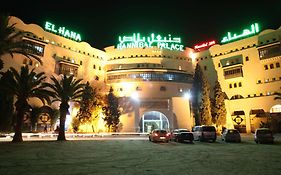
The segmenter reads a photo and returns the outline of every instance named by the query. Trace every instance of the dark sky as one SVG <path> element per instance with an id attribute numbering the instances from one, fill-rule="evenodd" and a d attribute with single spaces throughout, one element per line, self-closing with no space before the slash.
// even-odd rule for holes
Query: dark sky
<path id="1" fill-rule="evenodd" d="M 135 32 L 139 32 L 143 35 L 148 35 L 153 32 L 157 34 L 167 35 L 172 33 L 172 36 L 181 37 L 182 41 L 185 46 L 192 47 L 198 43 L 213 39 L 220 41 L 227 32 L 238 32 L 256 22 L 260 24 L 262 29 L 270 28 L 275 29 L 281 26 L 281 0 L 260 0 L 252 1 L 240 0 L 232 1 L 226 0 L 217 2 L 212 0 L 203 0 L 199 1 L 187 0 L 158 0 L 154 1 L 140 0 L 106 0 L 102 1 L 80 0 L 33 0 L 18 1 L 9 0 L 7 5 L 1 5 L 1 12 L 8 12 L 12 15 L 20 18 L 26 23 L 34 23 L 43 27 L 46 20 L 48 20 L 58 25 L 63 26 L 78 32 L 82 35 L 82 39 L 96 48 L 102 49 L 105 47 L 117 44 L 119 35 L 131 35 Z"/>

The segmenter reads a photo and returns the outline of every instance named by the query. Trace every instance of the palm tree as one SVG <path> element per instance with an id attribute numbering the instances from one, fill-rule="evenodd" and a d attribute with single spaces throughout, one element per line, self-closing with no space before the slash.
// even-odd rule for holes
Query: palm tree
<path id="1" fill-rule="evenodd" d="M 64 141 L 66 140 L 65 135 L 65 123 L 66 117 L 68 110 L 70 101 L 77 102 L 79 102 L 79 100 L 82 96 L 84 89 L 84 84 L 80 83 L 83 79 L 79 79 L 75 80 L 73 75 L 69 76 L 64 75 L 62 79 L 59 81 L 53 76 L 51 77 L 52 83 L 53 84 L 47 83 L 44 84 L 49 87 L 54 92 L 53 99 L 54 97 L 53 102 L 56 101 L 60 101 L 60 119 L 59 134 L 57 140 L 60 141 Z"/>
<path id="2" fill-rule="evenodd" d="M 28 44 L 23 40 L 21 39 L 25 34 L 30 32 L 20 31 L 16 31 L 15 28 L 15 24 L 9 25 L 10 16 L 8 15 L 0 15 L 0 71 L 3 67 L 3 62 L 1 59 L 2 56 L 6 54 L 10 54 L 12 58 L 15 54 L 21 54 L 30 59 L 31 59 L 31 57 L 35 59 L 42 64 L 42 62 L 40 58 L 33 54 L 38 52 L 32 45 Z"/>
<path id="3" fill-rule="evenodd" d="M 45 103 L 46 102 L 51 103 L 49 96 L 52 95 L 52 92 L 45 89 L 45 87 L 42 83 L 45 79 L 46 77 L 43 72 L 39 73 L 34 72 L 33 68 L 30 72 L 28 66 L 22 66 L 20 72 L 16 71 L 12 66 L 8 72 L 9 75 L 6 80 L 1 87 L 7 94 L 11 94 L 12 96 L 16 97 L 15 107 L 16 111 L 16 117 L 15 124 L 14 128 L 15 132 L 13 139 L 13 142 L 21 142 L 23 141 L 22 136 L 22 126 L 23 122 L 24 114 L 30 110 L 30 106 L 27 101 L 31 98 L 37 98 L 41 100 L 44 105 Z"/>

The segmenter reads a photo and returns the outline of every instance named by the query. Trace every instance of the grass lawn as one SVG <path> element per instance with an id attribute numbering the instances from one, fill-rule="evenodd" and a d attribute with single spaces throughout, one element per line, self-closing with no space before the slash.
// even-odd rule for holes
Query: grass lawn
<path id="1" fill-rule="evenodd" d="M 8 142 L 0 142 L 0 174 L 7 175 L 11 174 L 20 175 L 27 174 L 32 175 L 49 174 L 98 174 L 107 175 L 116 174 L 121 175 L 152 174 L 150 175 L 165 174 L 180 175 L 184 174 L 201 175 L 214 175 L 221 174 L 226 175 L 230 174 L 237 175 L 241 174 L 250 175 L 265 175 L 280 174 L 281 170 L 281 143 L 279 140 L 275 145 L 259 144 L 255 144 L 254 141 L 243 141 L 239 144 L 231 143 L 225 143 L 218 141 L 215 143 L 208 143 L 196 142 L 193 144 L 185 144 L 172 142 L 168 143 L 154 143 L 144 140 L 93 140 L 77 141 L 62 142 L 52 141 L 29 141 L 16 144 Z"/>

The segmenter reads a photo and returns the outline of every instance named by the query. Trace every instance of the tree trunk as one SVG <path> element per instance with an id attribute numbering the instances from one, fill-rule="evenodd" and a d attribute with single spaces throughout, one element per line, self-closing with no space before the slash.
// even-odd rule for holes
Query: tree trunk
<path id="1" fill-rule="evenodd" d="M 67 103 L 63 103 L 63 101 L 60 106 L 60 125 L 59 132 L 57 140 L 60 141 L 66 141 L 65 132 L 65 126 L 66 116 L 69 106 Z"/>
<path id="2" fill-rule="evenodd" d="M 16 120 L 16 124 L 14 130 L 15 130 L 15 134 L 14 134 L 12 142 L 23 142 L 22 135 L 22 127 L 24 112 L 22 109 L 19 109 L 18 113 L 17 111 Z"/>

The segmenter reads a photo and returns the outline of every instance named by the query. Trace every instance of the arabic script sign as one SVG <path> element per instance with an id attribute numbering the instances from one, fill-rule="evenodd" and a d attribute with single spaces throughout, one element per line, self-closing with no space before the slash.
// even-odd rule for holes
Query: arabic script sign
<path id="1" fill-rule="evenodd" d="M 204 49 L 213 45 L 216 44 L 216 41 L 214 40 L 206 42 L 203 42 L 205 43 L 195 45 L 194 48 L 196 50 Z"/>
<path id="2" fill-rule="evenodd" d="M 244 38 L 244 37 L 256 34 L 260 31 L 259 28 L 259 27 L 258 23 L 255 23 L 251 25 L 250 29 L 244 29 L 240 35 L 235 34 L 237 33 L 232 34 L 229 32 L 228 32 L 226 37 L 225 35 L 221 41 L 221 43 L 226 43 L 237 39 Z"/>
<path id="3" fill-rule="evenodd" d="M 183 47 L 184 47 L 181 43 L 181 38 L 177 37 L 173 37 L 173 39 L 169 33 L 168 37 L 163 37 L 160 35 L 155 35 L 153 32 L 150 36 L 146 37 L 142 37 L 141 38 L 140 33 L 133 33 L 133 35 L 131 36 L 122 36 L 124 37 L 119 36 L 119 42 L 117 46 L 117 49 L 132 48 L 140 48 L 156 46 L 161 49 L 165 49 L 174 50 L 183 51 Z"/>
<path id="4" fill-rule="evenodd" d="M 58 27 L 58 28 L 55 26 L 56 25 L 49 22 L 46 22 L 45 25 L 45 30 L 49 31 L 53 33 L 58 34 L 64 37 L 72 39 L 76 41 L 81 41 L 81 36 L 80 34 L 67 29 L 64 27 Z"/>

